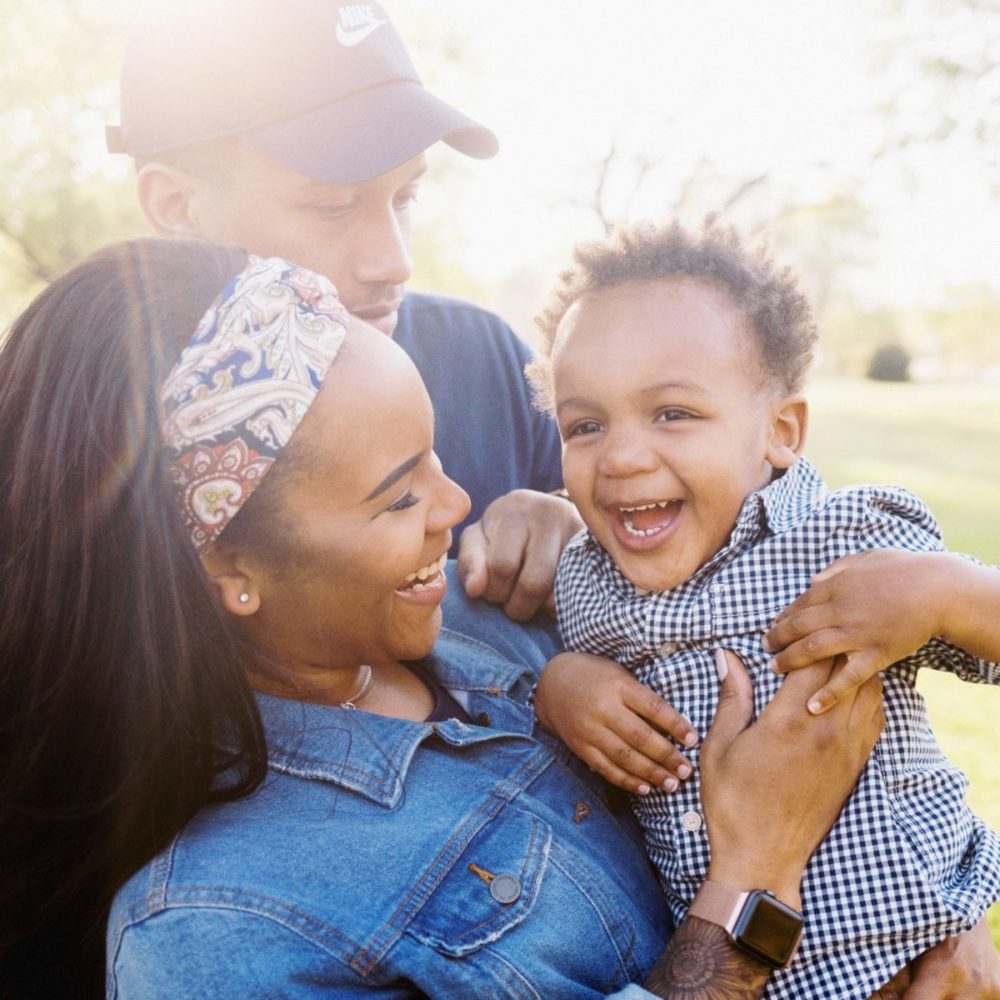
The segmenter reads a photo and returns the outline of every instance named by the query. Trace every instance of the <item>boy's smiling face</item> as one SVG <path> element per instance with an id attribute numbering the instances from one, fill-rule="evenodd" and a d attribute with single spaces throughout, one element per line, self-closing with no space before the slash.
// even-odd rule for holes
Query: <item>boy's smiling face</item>
<path id="1" fill-rule="evenodd" d="M 556 413 L 563 444 L 564 483 L 587 525 L 634 585 L 649 590 L 670 589 L 685 581 L 726 543 L 745 497 L 771 480 L 774 469 L 790 467 L 801 450 L 807 417 L 803 398 L 785 395 L 763 371 L 755 337 L 741 311 L 724 292 L 701 280 L 680 277 L 625 284 L 591 293 L 572 305 L 560 324 L 552 351 L 552 378 Z"/>

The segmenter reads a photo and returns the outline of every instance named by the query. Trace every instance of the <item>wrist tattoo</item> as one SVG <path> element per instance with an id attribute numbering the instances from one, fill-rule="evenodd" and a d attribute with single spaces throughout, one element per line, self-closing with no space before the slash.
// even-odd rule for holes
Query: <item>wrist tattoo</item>
<path id="1" fill-rule="evenodd" d="M 678 928 L 643 984 L 646 989 L 667 1000 L 755 1000 L 760 997 L 771 971 L 768 966 L 736 948 L 729 939 L 724 928 L 696 917 L 689 917 Z"/>

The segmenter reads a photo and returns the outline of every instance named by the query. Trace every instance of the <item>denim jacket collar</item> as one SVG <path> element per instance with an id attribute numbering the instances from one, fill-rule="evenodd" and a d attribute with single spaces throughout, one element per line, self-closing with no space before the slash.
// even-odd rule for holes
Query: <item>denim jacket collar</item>
<path id="1" fill-rule="evenodd" d="M 522 703 L 536 675 L 528 666 L 514 664 L 475 639 L 444 629 L 432 654 L 423 662 L 473 718 L 485 718 L 498 729 L 467 725 L 458 719 L 432 723 L 403 721 L 356 710 L 284 699 L 262 694 L 257 696 L 269 747 L 269 766 L 277 772 L 334 783 L 391 809 L 403 793 L 408 768 L 420 743 L 433 736 L 456 746 L 512 738 L 511 734 L 531 735 L 534 712 Z"/>

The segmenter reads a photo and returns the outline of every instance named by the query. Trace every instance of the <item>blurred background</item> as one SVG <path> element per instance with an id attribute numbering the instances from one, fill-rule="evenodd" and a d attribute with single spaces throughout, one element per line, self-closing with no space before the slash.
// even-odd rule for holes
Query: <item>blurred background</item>
<path id="1" fill-rule="evenodd" d="M 813 415 L 808 452 L 833 485 L 864 481 L 901 482 L 928 500 L 943 524 L 948 546 L 1000 564 L 1000 0 L 614 0 L 385 0 L 427 85 L 498 132 L 502 151 L 493 162 L 468 161 L 444 147 L 435 149 L 415 213 L 413 286 L 464 296 L 499 311 L 530 342 L 533 317 L 577 241 L 599 236 L 617 222 L 647 217 L 698 223 L 708 212 L 719 213 L 753 239 L 764 239 L 800 275 L 820 322 L 821 348 L 811 390 Z M 117 120 L 117 79 L 124 39 L 139 0 L 0 0 L 0 328 L 56 273 L 100 244 L 146 231 L 133 195 L 131 160 L 105 154 L 102 127 Z M 972 805 L 1000 828 L 1000 771 L 992 765 L 1000 694 L 930 675 L 921 681 L 943 746 L 972 776 Z M 1000 941 L 1000 910 L 994 909 L 992 926 Z"/>

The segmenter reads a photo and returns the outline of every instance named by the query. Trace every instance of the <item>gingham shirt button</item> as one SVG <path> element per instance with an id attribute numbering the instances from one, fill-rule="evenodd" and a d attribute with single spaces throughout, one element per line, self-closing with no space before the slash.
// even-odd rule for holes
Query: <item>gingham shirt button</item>
<path id="1" fill-rule="evenodd" d="M 685 830 L 692 833 L 697 832 L 702 828 L 702 818 L 700 814 L 694 811 L 687 811 L 681 818 L 681 824 Z"/>
<path id="2" fill-rule="evenodd" d="M 678 648 L 678 644 L 668 641 L 660 645 L 658 651 L 660 655 L 665 657 L 673 654 Z"/>

